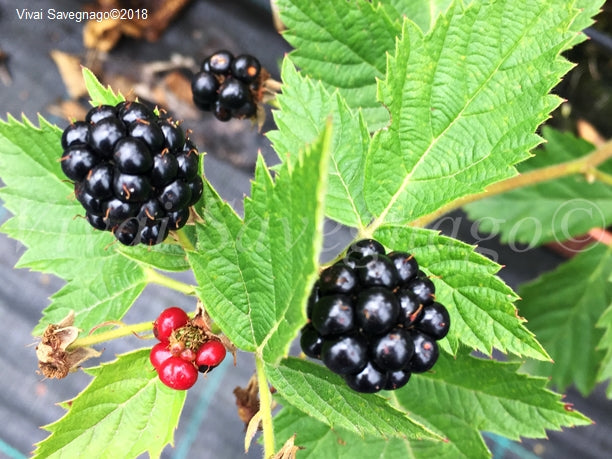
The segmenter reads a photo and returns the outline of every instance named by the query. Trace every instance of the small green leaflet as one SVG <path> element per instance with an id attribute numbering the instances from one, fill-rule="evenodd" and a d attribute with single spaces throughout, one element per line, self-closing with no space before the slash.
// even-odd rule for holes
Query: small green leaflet
<path id="1" fill-rule="evenodd" d="M 521 188 L 496 196 L 469 204 L 465 208 L 470 218 L 478 222 L 480 231 L 500 233 L 502 242 L 513 244 L 517 242 L 534 246 L 554 241 L 560 242 L 581 237 L 593 227 L 605 227 L 612 223 L 612 186 L 596 181 L 591 183 L 581 174 L 574 175 Z M 591 144 L 568 133 L 562 133 L 551 128 L 544 128 L 542 132 L 547 141 L 545 148 L 538 150 L 533 158 L 520 165 L 519 169 L 522 173 L 577 159 L 591 152 L 595 147 Z M 612 174 L 612 164 L 605 163 L 598 168 L 608 174 Z"/>
<path id="2" fill-rule="evenodd" d="M 456 353 L 461 343 L 469 347 L 490 355 L 494 347 L 502 351 L 548 361 L 548 355 L 530 331 L 526 329 L 513 304 L 517 297 L 512 291 L 496 274 L 500 268 L 498 264 L 475 252 L 473 247 L 454 239 L 439 235 L 436 231 L 391 225 L 384 225 L 374 233 L 374 237 L 386 246 L 413 254 L 428 274 L 432 275 L 436 286 L 436 299 L 447 307 L 451 316 L 451 327 L 448 335 L 442 343 L 449 342 L 451 353 Z"/>
<path id="3" fill-rule="evenodd" d="M 612 249 L 602 244 L 597 244 L 532 282 L 521 287 L 519 291 L 522 301 L 518 303 L 519 313 L 528 320 L 529 326 L 552 357 L 554 364 L 539 362 L 528 362 L 527 369 L 533 373 L 549 376 L 553 385 L 561 391 L 573 383 L 582 394 L 588 394 L 595 386 L 605 353 L 601 348 L 604 330 L 595 326 L 612 302 Z"/>
<path id="4" fill-rule="evenodd" d="M 388 11 L 392 11 L 391 17 L 395 17 L 399 18 L 405 16 L 416 24 L 425 34 L 434 26 L 438 16 L 448 8 L 453 0 L 382 0 L 379 2 L 388 6 Z M 469 4 L 472 0 L 463 0 L 465 5 Z"/>
<path id="5" fill-rule="evenodd" d="M 449 441 L 438 441 L 390 438 L 385 441 L 368 433 L 363 439 L 351 426 L 338 425 L 330 430 L 325 420 L 308 410 L 309 418 L 291 406 L 284 407 L 275 420 L 277 440 L 280 445 L 288 437 L 297 432 L 296 444 L 306 447 L 302 453 L 306 459 L 320 457 L 323 450 L 328 457 L 346 458 L 355 457 L 355 451 L 363 451 L 363 457 L 393 459 L 397 457 L 430 458 L 486 457 L 490 455 L 479 431 L 490 431 L 517 441 L 520 437 L 541 438 L 546 436 L 546 429 L 558 430 L 562 427 L 589 424 L 589 420 L 582 415 L 567 408 L 561 401 L 561 397 L 545 389 L 546 380 L 516 373 L 519 364 L 473 358 L 463 350 L 455 360 L 446 354 L 441 355 L 432 372 L 414 375 L 404 388 L 384 394 L 396 406 L 410 415 L 412 419 L 425 419 L 438 432 L 442 433 Z M 315 386 L 309 385 L 306 377 L 301 377 L 294 390 L 302 395 L 301 401 L 309 397 L 311 391 L 320 394 L 320 399 L 327 400 L 325 381 L 317 381 Z M 354 413 L 350 419 L 359 426 Z M 303 361 L 303 365 L 315 365 Z M 335 376 L 328 379 L 335 382 Z"/>
<path id="6" fill-rule="evenodd" d="M 159 457 L 164 447 L 173 441 L 174 431 L 178 423 L 187 391 L 177 391 L 163 385 L 149 362 L 149 349 L 143 349 L 118 356 L 118 360 L 85 371 L 94 377 L 90 385 L 71 402 L 69 411 L 63 418 L 45 427 L 52 434 L 38 444 L 34 454 L 35 458 L 84 457 L 90 458 L 133 457 L 146 453 L 151 457 Z"/>
<path id="7" fill-rule="evenodd" d="M 104 88 L 90 69 L 84 67 L 82 71 L 85 84 L 89 94 L 91 106 L 96 106 L 108 104 L 113 106 L 125 100 L 125 99 L 121 93 L 115 94 L 109 85 L 109 87 Z"/>
<path id="8" fill-rule="evenodd" d="M 365 226 L 371 219 L 363 197 L 363 183 L 365 159 L 369 143 L 370 137 L 362 117 L 352 114 L 341 95 L 337 93 L 330 95 L 322 85 L 300 75 L 296 70 L 290 58 L 286 58 L 283 63 L 282 72 L 283 92 L 276 97 L 281 109 L 273 111 L 276 124 L 278 129 L 269 133 L 268 136 L 282 161 L 293 161 L 301 149 L 320 135 L 325 128 L 327 120 L 331 118 L 333 125 L 326 206 L 326 216 L 344 224 L 359 228 Z"/>
<path id="9" fill-rule="evenodd" d="M 376 100 L 376 78 L 381 78 L 385 75 L 386 52 L 393 49 L 395 41 L 401 30 L 401 22 L 396 19 L 392 20 L 382 6 L 363 0 L 357 0 L 350 2 L 343 0 L 277 0 L 282 20 L 288 29 L 283 35 L 296 49 L 292 54 L 293 60 L 308 76 L 321 81 L 331 93 L 337 88 L 351 108 L 361 108 L 370 130 L 381 128 L 388 123 L 389 114 Z"/>
<path id="10" fill-rule="evenodd" d="M 283 163 L 274 181 L 261 158 L 257 162 L 251 197 L 244 200 L 244 220 L 240 219 L 229 205 L 223 203 L 213 190 L 205 186 L 206 211 L 202 216 L 205 222 L 197 225 L 199 243 L 197 250 L 188 254 L 198 285 L 197 292 L 211 316 L 232 342 L 241 349 L 261 353 L 265 362 L 276 362 L 285 354 L 290 343 L 306 320 L 304 308 L 305 301 L 315 277 L 322 238 L 323 208 L 331 135 L 330 126 L 321 133 L 319 140 L 303 153 L 294 164 Z"/>
<path id="11" fill-rule="evenodd" d="M 612 399 L 612 384 L 608 380 L 612 379 L 612 303 L 602 315 L 596 326 L 604 329 L 604 334 L 597 348 L 605 352 L 605 356 L 603 357 L 597 377 L 597 382 L 608 382 L 607 389 L 607 396 Z"/>
<path id="12" fill-rule="evenodd" d="M 374 136 L 366 165 L 365 198 L 371 212 L 382 221 L 406 223 L 433 211 L 459 197 L 480 191 L 493 182 L 516 174 L 513 165 L 527 158 L 529 150 L 540 142 L 534 131 L 558 103 L 558 98 L 547 94 L 561 76 L 571 68 L 570 64 L 559 56 L 575 36 L 571 24 L 576 12 L 566 0 L 520 1 L 491 1 L 483 5 L 471 4 L 465 8 L 456 2 L 425 37 L 413 23 L 406 22 L 395 52 L 388 60 L 386 80 L 379 82 L 379 99 L 391 110 L 391 125 Z"/>
<path id="13" fill-rule="evenodd" d="M 295 358 L 284 359 L 277 367 L 266 366 L 266 372 L 270 382 L 283 399 L 315 419 L 328 425 L 333 428 L 343 428 L 363 437 L 368 435 L 386 439 L 393 437 L 422 440 L 427 438 L 439 441 L 444 439 L 420 423 L 412 419 L 406 414 L 391 406 L 385 398 L 378 395 L 368 395 L 360 394 L 347 387 L 342 378 L 324 367 L 309 361 Z"/>

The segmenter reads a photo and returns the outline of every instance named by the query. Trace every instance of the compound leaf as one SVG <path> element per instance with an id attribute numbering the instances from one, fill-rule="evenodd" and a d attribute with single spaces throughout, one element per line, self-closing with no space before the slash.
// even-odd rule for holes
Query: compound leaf
<path id="1" fill-rule="evenodd" d="M 296 49 L 292 53 L 293 60 L 307 75 L 322 82 L 331 94 L 337 88 L 351 108 L 360 108 L 371 130 L 384 126 L 389 120 L 388 112 L 376 101 L 376 78 L 382 78 L 385 73 L 385 53 L 393 48 L 396 37 L 401 32 L 401 22 L 390 18 L 383 7 L 378 4 L 364 0 L 348 2 L 344 0 L 314 0 L 306 2 L 297 0 L 278 0 L 278 5 L 282 20 L 288 29 L 283 35 Z"/>
<path id="2" fill-rule="evenodd" d="M 370 139 L 362 117 L 352 113 L 339 93 L 330 95 L 323 85 L 301 75 L 295 69 L 290 59 L 285 58 L 282 71 L 283 92 L 276 98 L 281 109 L 273 112 L 278 129 L 268 134 L 281 160 L 293 160 L 303 146 L 319 136 L 325 128 L 327 120 L 331 118 L 334 128 L 332 134 L 327 192 L 326 197 L 326 215 L 339 222 L 354 227 L 364 227 L 371 219 L 363 197 L 363 181 L 365 157 Z"/>
<path id="3" fill-rule="evenodd" d="M 521 243 L 534 246 L 553 241 L 562 242 L 580 237 L 594 227 L 605 227 L 612 223 L 612 187 L 599 181 L 590 181 L 582 174 L 547 181 L 536 185 L 527 186 L 496 196 L 469 204 L 465 208 L 470 218 L 479 222 L 479 229 L 488 233 L 501 233 L 501 241 L 512 244 Z M 568 133 L 564 133 L 545 127 L 542 132 L 547 141 L 545 148 L 538 150 L 536 155 L 518 167 L 521 173 L 539 169 L 548 166 L 574 160 L 589 153 L 594 149 L 593 145 Z M 612 174 L 612 164 L 604 164 L 598 169 L 608 174 Z"/>
<path id="4" fill-rule="evenodd" d="M 545 360 L 549 359 L 548 355 L 530 331 L 526 329 L 513 304 L 517 297 L 511 289 L 496 275 L 500 268 L 498 264 L 474 251 L 474 247 L 454 239 L 440 235 L 436 231 L 390 225 L 383 225 L 374 233 L 374 237 L 386 246 L 399 250 L 403 250 L 413 254 L 425 272 L 432 276 L 436 286 L 436 299 L 447 307 L 451 316 L 451 328 L 444 342 L 448 342 L 452 353 L 457 352 L 460 343 L 490 355 L 493 348 L 506 352 Z"/>
<path id="5" fill-rule="evenodd" d="M 386 439 L 392 437 L 416 439 L 421 440 L 425 438 L 443 440 L 440 436 L 426 427 L 390 405 L 387 400 L 379 395 L 366 396 L 355 392 L 346 386 L 342 378 L 321 365 L 297 358 L 284 359 L 277 367 L 266 366 L 266 373 L 271 383 L 285 401 L 309 415 L 333 428 L 343 428 L 361 436 L 368 435 Z"/>
<path id="6" fill-rule="evenodd" d="M 605 330 L 595 327 L 602 315 L 612 302 L 612 250 L 604 244 L 597 244 L 532 282 L 522 286 L 518 291 L 523 300 L 518 304 L 520 313 L 528 320 L 529 326 L 552 357 L 554 364 L 541 362 L 528 362 L 527 368 L 533 373 L 549 376 L 552 384 L 562 391 L 573 383 L 581 393 L 588 394 L 595 386 L 605 352 L 599 348 Z"/>
<path id="7" fill-rule="evenodd" d="M 386 79 L 379 81 L 378 96 L 391 113 L 391 124 L 375 134 L 366 163 L 365 197 L 370 211 L 381 221 L 406 223 L 434 211 L 454 199 L 483 190 L 487 185 L 516 174 L 513 165 L 527 158 L 528 152 L 541 141 L 534 131 L 560 100 L 548 92 L 572 66 L 558 54 L 572 44 L 576 34 L 571 28 L 577 12 L 566 0 L 473 2 L 466 7 L 458 1 L 441 17 L 427 35 L 409 21 L 405 21 L 402 34 L 392 55 L 388 59 Z"/>
<path id="8" fill-rule="evenodd" d="M 150 457 L 159 457 L 164 447 L 172 441 L 187 392 L 170 389 L 161 382 L 152 368 L 148 356 L 151 349 L 143 349 L 121 355 L 115 361 L 85 370 L 93 379 L 89 386 L 68 404 L 62 404 L 70 409 L 64 417 L 44 428 L 52 433 L 38 445 L 34 453 L 35 458 L 86 457 L 91 458 L 124 457 L 136 457 L 147 452 Z"/>
<path id="9" fill-rule="evenodd" d="M 197 292 L 211 316 L 235 345 L 245 350 L 261 352 L 265 361 L 275 362 L 286 353 L 290 342 L 305 321 L 304 303 L 315 276 L 321 242 L 325 186 L 331 133 L 329 125 L 317 141 L 293 163 L 283 163 L 274 181 L 262 160 L 258 160 L 250 198 L 244 198 L 244 221 L 209 188 L 205 189 L 207 206 L 203 223 L 197 225 L 199 245 L 188 257 L 199 285 Z"/>

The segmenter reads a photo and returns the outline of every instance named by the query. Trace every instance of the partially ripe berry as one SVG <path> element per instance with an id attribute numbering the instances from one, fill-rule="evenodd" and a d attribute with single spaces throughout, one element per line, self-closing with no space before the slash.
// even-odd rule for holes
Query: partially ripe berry
<path id="1" fill-rule="evenodd" d="M 153 332 L 155 336 L 159 341 L 167 343 L 173 331 L 186 325 L 189 320 L 187 313 L 182 309 L 178 307 L 170 307 L 161 312 L 153 324 Z"/>
<path id="2" fill-rule="evenodd" d="M 186 390 L 192 387 L 197 382 L 198 372 L 192 363 L 184 360 L 179 357 L 172 356 L 163 362 L 158 369 L 159 378 L 164 385 L 176 390 Z"/>
<path id="3" fill-rule="evenodd" d="M 226 355 L 226 348 L 221 342 L 213 339 L 202 344 L 196 353 L 195 364 L 200 372 L 204 373 L 210 371 L 221 363 L 224 359 Z"/>
<path id="4" fill-rule="evenodd" d="M 169 358 L 172 357 L 172 354 L 168 348 L 168 344 L 166 343 L 159 342 L 152 347 L 150 354 L 150 361 L 155 369 L 158 370 L 162 363 Z"/>
<path id="5" fill-rule="evenodd" d="M 196 352 L 189 348 L 185 348 L 179 355 L 180 358 L 186 361 L 190 362 L 194 362 L 196 358 Z"/>

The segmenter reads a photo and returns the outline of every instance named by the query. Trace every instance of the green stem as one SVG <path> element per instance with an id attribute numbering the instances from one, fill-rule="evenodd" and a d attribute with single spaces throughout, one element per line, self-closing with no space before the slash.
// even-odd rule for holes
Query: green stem
<path id="1" fill-rule="evenodd" d="M 257 353 L 255 359 L 256 367 L 256 371 L 258 383 L 260 404 L 260 410 L 263 433 L 264 453 L 264 458 L 269 459 L 275 455 L 275 443 L 272 419 L 272 399 L 271 394 L 264 369 L 264 363 L 261 357 Z"/>
<path id="2" fill-rule="evenodd" d="M 493 184 L 484 191 L 457 199 L 429 214 L 423 216 L 411 222 L 410 226 L 423 227 L 440 217 L 469 203 L 500 194 L 516 189 L 575 174 L 585 174 L 607 183 L 612 183 L 612 176 L 596 169 L 596 167 L 612 157 L 612 142 L 611 140 L 589 154 L 577 159 L 530 171 Z M 368 232 L 371 232 L 382 223 L 377 220 L 372 224 L 378 224 Z"/>
<path id="3" fill-rule="evenodd" d="M 93 334 L 76 339 L 67 349 L 71 349 L 79 347 L 86 347 L 105 342 L 131 335 L 140 333 L 151 330 L 154 322 L 149 321 L 130 325 L 122 325 L 117 328 L 104 332 Z"/>
<path id="4" fill-rule="evenodd" d="M 146 279 L 148 282 L 160 285 L 177 291 L 186 295 L 195 295 L 195 286 L 182 282 L 159 273 L 151 268 L 145 268 Z"/>
<path id="5" fill-rule="evenodd" d="M 191 241 L 188 237 L 186 233 L 183 229 L 181 229 L 175 233 L 177 237 L 179 244 L 182 246 L 184 250 L 189 251 L 194 251 L 195 249 Z"/>

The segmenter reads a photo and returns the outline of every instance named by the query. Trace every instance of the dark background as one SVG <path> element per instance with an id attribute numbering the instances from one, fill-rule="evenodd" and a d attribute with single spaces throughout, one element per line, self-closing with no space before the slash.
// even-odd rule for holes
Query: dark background
<path id="1" fill-rule="evenodd" d="M 29 454 L 34 443 L 45 438 L 48 433 L 38 428 L 60 418 L 64 412 L 56 403 L 72 398 L 87 386 L 90 378 L 78 371 L 62 381 L 44 380 L 38 373 L 31 332 L 50 296 L 62 286 L 62 281 L 50 276 L 13 268 L 24 249 L 19 243 L 0 234 L 0 321 L 5 324 L 0 355 L 0 457 L 20 458 Z M 142 77 L 143 66 L 150 62 L 168 60 L 175 53 L 198 60 L 220 48 L 256 55 L 273 76 L 278 78 L 278 62 L 290 48 L 274 28 L 267 1 L 193 1 L 170 26 L 157 43 L 125 38 L 100 61 L 105 74 L 112 76 L 121 75 L 137 80 Z M 57 116 L 52 108 L 68 97 L 66 88 L 49 53 L 53 48 L 86 58 L 82 37 L 83 23 L 45 21 L 19 21 L 14 9 L 25 7 L 21 0 L 0 0 L 0 48 L 9 57 L 3 70 L 10 72 L 10 85 L 0 77 L 0 116 L 24 114 L 34 121 L 38 112 L 61 127 L 68 125 L 65 117 Z M 245 386 L 254 369 L 251 355 L 239 353 L 237 367 L 228 360 L 190 390 L 176 435 L 174 448 L 167 447 L 162 457 L 175 459 L 188 457 L 219 458 L 262 457 L 259 445 L 254 445 L 248 456 L 243 453 L 243 425 L 237 415 L 232 391 L 235 386 Z M 194 130 L 193 136 L 200 149 L 207 152 L 205 163 L 207 177 L 220 193 L 240 211 L 242 198 L 249 190 L 254 162 L 259 151 L 273 164 L 275 157 L 266 138 L 245 121 L 218 122 L 209 115 L 186 110 L 184 126 Z M 570 388 L 566 400 L 596 421 L 595 426 L 550 433 L 550 440 L 527 440 L 520 444 L 490 435 L 486 437 L 495 457 L 607 458 L 612 450 L 612 405 L 600 388 L 586 400 Z M 571 106 L 557 112 L 554 123 L 573 130 L 577 117 L 586 118 L 605 136 L 612 135 L 609 113 L 610 52 L 604 43 L 591 42 L 572 52 L 569 57 L 582 64 L 558 87 L 559 93 L 570 100 Z M 460 213 L 456 213 L 440 228 L 470 243 L 479 242 L 480 248 L 506 266 L 500 274 L 513 288 L 553 268 L 564 259 L 545 248 L 518 253 L 477 232 L 477 228 Z M 192 300 L 162 288 L 148 287 L 125 318 L 126 322 L 138 322 L 154 316 L 171 303 L 193 310 Z M 352 237 L 351 232 L 331 223 L 326 226 L 326 256 L 334 256 Z M 103 357 L 107 361 L 116 354 L 147 345 L 133 337 L 107 344 Z M 45 0 L 36 2 L 36 8 L 80 9 L 86 2 Z M 10 216 L 0 206 L 0 224 Z M 262 132 L 274 128 L 269 115 Z M 606 33 L 608 15 L 604 15 L 600 25 Z M 191 282 L 189 273 L 178 277 Z"/>

